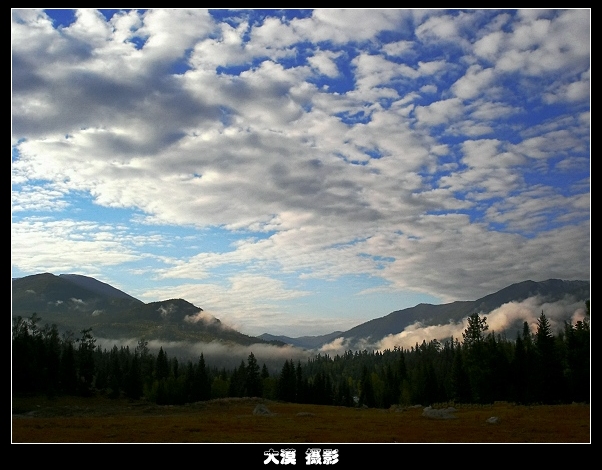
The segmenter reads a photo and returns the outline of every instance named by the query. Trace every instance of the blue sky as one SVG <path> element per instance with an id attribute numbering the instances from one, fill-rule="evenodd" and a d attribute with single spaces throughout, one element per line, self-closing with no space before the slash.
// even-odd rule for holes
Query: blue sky
<path id="1" fill-rule="evenodd" d="M 183 297 L 245 334 L 316 335 L 344 329 L 416 304 L 476 299 L 515 282 L 553 278 L 590 280 L 590 10 L 174 10 L 12 10 L 12 278 L 44 272 L 90 275 L 147 302 Z"/>

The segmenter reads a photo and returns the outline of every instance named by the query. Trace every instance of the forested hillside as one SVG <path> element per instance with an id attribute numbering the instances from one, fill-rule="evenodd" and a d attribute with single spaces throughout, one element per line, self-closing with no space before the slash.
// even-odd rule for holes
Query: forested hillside
<path id="1" fill-rule="evenodd" d="M 379 351 L 348 351 L 340 356 L 317 355 L 304 363 L 286 360 L 278 374 L 270 374 L 266 366 L 260 367 L 253 353 L 236 368 L 229 370 L 212 367 L 201 354 L 197 361 L 182 363 L 162 348 L 155 355 L 150 352 L 145 341 L 140 341 L 135 349 L 114 346 L 109 352 L 98 347 L 90 329 L 83 329 L 78 338 L 66 335 L 60 336 L 55 326 L 39 326 L 40 318 L 34 315 L 28 319 L 17 318 L 13 326 L 12 389 L 15 394 L 80 395 L 102 394 L 111 397 L 143 398 L 161 404 L 180 404 L 224 397 L 256 396 L 293 402 L 388 408 L 392 405 L 430 404 L 444 402 L 471 403 L 490 403 L 501 400 L 519 403 L 552 403 L 590 402 L 590 336 L 589 300 L 586 304 L 586 318 L 573 324 L 566 323 L 563 330 L 554 335 L 543 310 L 539 318 L 536 333 L 531 333 L 525 321 L 523 332 L 512 339 L 490 332 L 485 317 L 473 314 L 462 337 L 442 341 L 425 341 L 410 348 Z"/>

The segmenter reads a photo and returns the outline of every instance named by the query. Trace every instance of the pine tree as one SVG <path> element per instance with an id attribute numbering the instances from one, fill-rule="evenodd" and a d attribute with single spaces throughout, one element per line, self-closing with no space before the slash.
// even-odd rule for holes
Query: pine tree
<path id="1" fill-rule="evenodd" d="M 458 343 L 454 350 L 454 356 L 452 366 L 452 398 L 459 403 L 471 403 L 472 397 L 469 378 L 464 363 L 464 352 Z"/>
<path id="2" fill-rule="evenodd" d="M 169 376 L 169 363 L 167 355 L 161 346 L 156 360 L 155 373 L 156 380 L 160 380 L 165 379 Z"/>
<path id="3" fill-rule="evenodd" d="M 537 381 L 537 396 L 539 400 L 549 404 L 554 403 L 560 400 L 564 393 L 564 385 L 560 356 L 556 347 L 550 324 L 543 311 L 542 311 L 537 324 L 537 329 L 535 337 L 535 344 L 537 363 L 537 367 L 535 373 Z"/>
<path id="4" fill-rule="evenodd" d="M 69 395 L 75 395 L 77 391 L 77 372 L 75 354 L 72 340 L 70 338 L 63 341 L 59 374 L 60 386 L 61 391 Z"/>
<path id="5" fill-rule="evenodd" d="M 245 396 L 246 370 L 246 366 L 243 359 L 241 363 L 237 369 L 234 369 L 230 378 L 230 382 L 228 390 L 228 396 L 233 397 L 241 397 Z"/>
<path id="6" fill-rule="evenodd" d="M 205 362 L 203 354 L 201 353 L 197 367 L 195 373 L 195 379 L 196 397 L 195 401 L 205 401 L 211 399 L 211 383 L 210 378 Z"/>
<path id="7" fill-rule="evenodd" d="M 109 395 L 110 398 L 119 398 L 122 381 L 122 372 L 119 360 L 117 347 L 118 346 L 114 345 L 110 353 L 110 359 L 109 376 L 108 381 L 111 391 Z"/>
<path id="8" fill-rule="evenodd" d="M 286 360 L 281 371 L 278 381 L 277 388 L 277 395 L 280 400 L 291 402 L 297 402 L 297 380 L 295 368 L 292 358 L 290 361 Z"/>
<path id="9" fill-rule="evenodd" d="M 569 379 L 570 392 L 572 400 L 578 402 L 590 402 L 590 334 L 588 317 L 589 315 L 589 303 L 588 301 L 586 317 L 583 321 L 577 321 L 575 325 L 566 324 L 565 329 L 565 333 L 567 364 L 567 375 Z"/>
<path id="10" fill-rule="evenodd" d="M 257 361 L 253 353 L 251 352 L 248 357 L 246 372 L 245 384 L 246 396 L 253 397 L 262 397 L 262 382 L 260 374 L 260 369 L 258 365 Z"/>
<path id="11" fill-rule="evenodd" d="M 136 400 L 142 396 L 143 392 L 143 381 L 141 371 L 139 355 L 137 351 L 135 351 L 127 375 L 125 379 L 125 393 L 128 398 Z"/>
<path id="12" fill-rule="evenodd" d="M 297 366 L 295 371 L 292 359 L 291 361 L 291 365 L 293 368 L 293 374 L 295 377 L 292 386 L 295 391 L 294 400 L 298 403 L 307 403 L 307 380 L 303 376 L 303 370 L 300 361 L 297 362 Z"/>
<path id="13" fill-rule="evenodd" d="M 488 326 L 486 322 L 486 317 L 482 318 L 476 313 L 468 317 L 468 326 L 462 334 L 463 338 L 463 350 L 465 354 L 465 369 L 469 379 L 472 396 L 472 401 L 482 403 L 490 400 L 488 392 L 488 378 L 489 380 L 488 360 L 484 343 L 485 337 L 484 332 L 488 330 Z"/>
<path id="14" fill-rule="evenodd" d="M 478 313 L 474 313 L 468 317 L 468 325 L 464 332 L 462 333 L 464 345 L 470 348 L 477 345 L 483 343 L 484 339 L 484 332 L 488 330 L 488 326 L 486 322 L 487 317 L 481 318 Z"/>
<path id="15" fill-rule="evenodd" d="M 79 380 L 78 384 L 80 394 L 84 396 L 89 396 L 92 392 L 95 370 L 94 355 L 96 339 L 92 335 L 92 328 L 81 330 L 82 336 L 81 338 L 77 340 L 79 343 L 77 358 L 78 358 L 79 372 Z"/>
<path id="16" fill-rule="evenodd" d="M 527 362 L 527 355 L 524 342 L 520 334 L 517 334 L 517 338 L 515 343 L 514 356 L 511 365 L 512 375 L 511 396 L 516 403 L 523 404 L 529 403 L 530 401 L 528 382 L 528 376 L 529 372 Z"/>
<path id="17" fill-rule="evenodd" d="M 40 318 L 34 312 L 28 321 L 19 316 L 13 320 L 12 339 L 12 383 L 14 391 L 21 392 L 37 392 L 39 388 L 40 383 L 37 347 L 38 342 L 36 338 L 38 334 L 36 325 Z"/>
<path id="18" fill-rule="evenodd" d="M 376 407 L 376 400 L 373 387 L 371 375 L 366 365 L 364 365 L 362 369 L 361 382 L 361 387 L 359 400 L 360 406 L 364 405 L 368 407 Z"/>
<path id="19" fill-rule="evenodd" d="M 550 324 L 542 309 L 540 317 L 538 319 L 536 337 L 536 347 L 541 350 L 545 350 L 550 348 L 553 343 L 553 335 Z"/>

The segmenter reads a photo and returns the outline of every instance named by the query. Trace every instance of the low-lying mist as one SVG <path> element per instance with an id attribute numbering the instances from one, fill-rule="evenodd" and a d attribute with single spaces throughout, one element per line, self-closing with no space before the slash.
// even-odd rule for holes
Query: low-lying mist
<path id="1" fill-rule="evenodd" d="M 304 362 L 315 354 L 315 351 L 310 351 L 292 346 L 279 346 L 259 343 L 248 346 L 234 345 L 217 342 L 204 343 L 200 342 L 196 343 L 181 341 L 173 341 L 149 340 L 147 346 L 152 353 L 157 354 L 161 346 L 169 358 L 175 357 L 182 363 L 192 362 L 196 363 L 202 353 L 207 367 L 224 368 L 229 371 L 241 365 L 241 361 L 247 362 L 248 357 L 252 352 L 261 368 L 265 363 L 271 375 L 280 372 L 285 361 L 291 360 Z M 128 346 L 132 352 L 138 345 L 137 339 L 119 339 L 97 338 L 96 344 L 101 346 L 101 348 L 110 350 L 115 344 L 118 348 Z"/>
<path id="2" fill-rule="evenodd" d="M 521 302 L 509 302 L 485 315 L 489 328 L 487 333 L 503 334 L 510 340 L 515 339 L 517 332 L 522 332 L 523 322 L 527 322 L 532 333 L 536 332 L 538 318 L 543 311 L 554 333 L 563 328 L 565 320 L 573 324 L 585 318 L 585 303 L 568 295 L 562 300 L 551 303 L 539 296 L 533 296 Z M 432 340 L 443 341 L 452 337 L 462 341 L 462 334 L 468 326 L 468 319 L 464 318 L 461 322 L 452 322 L 436 325 L 425 325 L 419 321 L 408 326 L 401 333 L 387 336 L 379 340 L 360 338 L 348 338 L 340 337 L 320 348 L 319 352 L 333 355 L 340 354 L 350 349 L 359 350 L 384 350 L 396 347 L 408 349 L 425 340 L 427 343 Z"/>
<path id="3" fill-rule="evenodd" d="M 384 350 L 396 347 L 407 349 L 425 341 L 437 340 L 442 342 L 451 338 L 462 340 L 462 334 L 467 326 L 467 317 L 461 321 L 435 325 L 427 325 L 417 322 L 405 328 L 401 333 L 387 336 L 378 340 L 361 338 L 346 338 L 342 336 L 317 349 L 302 349 L 291 345 L 279 346 L 258 343 L 248 346 L 241 346 L 215 342 L 206 343 L 176 342 L 167 342 L 159 340 L 149 340 L 147 345 L 150 351 L 156 354 L 161 346 L 169 358 L 177 357 L 180 362 L 197 361 L 202 353 L 207 366 L 231 370 L 239 366 L 242 360 L 246 363 L 249 356 L 252 352 L 261 367 L 264 363 L 271 374 L 280 373 L 285 360 L 304 361 L 318 354 L 334 356 L 350 350 Z M 572 324 L 585 318 L 585 306 L 583 302 L 567 296 L 563 300 L 550 303 L 537 295 L 520 302 L 509 302 L 485 315 L 489 328 L 487 333 L 503 334 L 510 340 L 515 339 L 517 332 L 522 332 L 523 322 L 527 322 L 532 333 L 537 330 L 537 320 L 543 310 L 554 332 L 563 328 L 565 320 Z M 115 345 L 119 348 L 127 345 L 132 351 L 139 342 L 135 339 L 119 339 L 97 338 L 97 343 L 101 348 L 109 350 Z"/>

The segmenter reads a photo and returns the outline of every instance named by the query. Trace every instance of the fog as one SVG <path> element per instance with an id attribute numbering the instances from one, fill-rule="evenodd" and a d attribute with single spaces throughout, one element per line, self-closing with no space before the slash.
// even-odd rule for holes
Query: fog
<path id="1" fill-rule="evenodd" d="M 280 373 L 285 360 L 299 361 L 303 364 L 310 358 L 318 354 L 334 356 L 343 354 L 349 350 L 384 350 L 399 347 L 407 349 L 425 341 L 437 340 L 442 342 L 451 338 L 462 340 L 462 335 L 468 324 L 468 319 L 464 318 L 461 322 L 452 322 L 436 325 L 425 325 L 419 321 L 405 328 L 401 333 L 387 336 L 379 340 L 370 340 L 363 338 L 346 338 L 342 336 L 316 349 L 302 349 L 291 345 L 281 346 L 259 343 L 248 346 L 226 344 L 221 342 L 197 343 L 181 341 L 166 342 L 159 340 L 149 340 L 147 345 L 150 351 L 156 354 L 161 346 L 169 358 L 175 357 L 184 362 L 191 361 L 196 362 L 202 353 L 207 366 L 230 370 L 240 365 L 241 361 L 247 362 L 248 357 L 252 352 L 260 366 L 266 365 L 271 374 Z M 503 334 L 510 340 L 515 340 L 517 332 L 522 331 L 523 323 L 527 322 L 532 333 L 536 333 L 538 318 L 543 310 L 555 334 L 562 329 L 566 320 L 572 324 L 585 318 L 585 306 L 583 301 L 567 296 L 563 300 L 550 303 L 541 297 L 535 296 L 520 302 L 509 302 L 485 315 L 488 328 L 487 333 Z M 133 351 L 139 342 L 135 339 L 119 339 L 97 338 L 97 345 L 109 351 L 115 344 L 118 348 L 128 346 Z M 214 317 L 202 313 L 186 321 L 202 321 L 212 323 L 216 321 Z"/>

